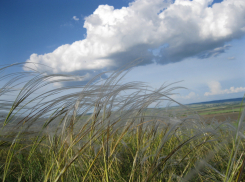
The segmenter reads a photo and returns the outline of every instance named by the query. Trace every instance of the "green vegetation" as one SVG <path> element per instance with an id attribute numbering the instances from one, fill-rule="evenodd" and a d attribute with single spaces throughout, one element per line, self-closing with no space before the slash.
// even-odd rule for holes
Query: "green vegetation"
<path id="1" fill-rule="evenodd" d="M 217 114 L 222 113 L 228 113 L 239 112 L 240 110 L 240 108 L 235 108 L 237 109 L 230 109 L 226 110 L 228 109 L 213 111 L 198 113 L 201 115 Z"/>
<path id="2" fill-rule="evenodd" d="M 168 88 L 172 85 L 162 86 L 158 90 L 148 88 L 142 83 L 135 82 L 131 83 L 119 84 L 128 67 L 113 73 L 104 81 L 95 81 L 99 76 L 86 85 L 56 88 L 52 88 L 51 84 L 63 81 L 73 81 L 73 77 L 66 75 L 48 75 L 35 72 L 29 73 L 13 73 L 0 77 L 6 82 L 0 90 L 1 103 L 8 111 L 1 123 L 2 127 L 0 131 L 0 179 L 7 182 L 16 181 L 108 181 L 189 181 L 243 181 L 245 176 L 244 171 L 245 158 L 244 151 L 244 125 L 243 121 L 245 113 L 240 105 L 240 119 L 235 123 L 228 122 L 219 123 L 214 121 L 208 124 L 199 116 L 183 105 L 181 110 L 163 109 L 145 109 L 151 105 L 163 101 L 175 102 L 168 96 L 178 87 Z M 1 71 L 12 68 L 5 66 Z M 21 89 L 15 89 L 22 84 Z M 13 101 L 9 99 L 16 95 Z"/>

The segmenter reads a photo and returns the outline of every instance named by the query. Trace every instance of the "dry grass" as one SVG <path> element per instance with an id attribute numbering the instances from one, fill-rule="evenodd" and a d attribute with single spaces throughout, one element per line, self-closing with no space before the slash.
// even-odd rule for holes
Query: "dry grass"
<path id="1" fill-rule="evenodd" d="M 34 70 L 30 72 L 14 73 L 5 75 L 4 71 L 14 66 L 0 68 L 2 75 L 1 80 L 5 82 L 0 91 L 2 109 L 9 111 L 1 122 L 0 141 L 0 177 L 2 181 L 132 181 L 236 181 L 241 181 L 244 176 L 244 127 L 243 122 L 245 111 L 240 110 L 240 118 L 235 125 L 227 121 L 222 123 L 214 122 L 207 125 L 204 120 L 186 108 L 187 117 L 183 118 L 174 118 L 166 111 L 148 114 L 146 116 L 146 108 L 155 103 L 170 101 L 174 102 L 170 97 L 173 91 L 179 88 L 172 85 L 164 85 L 155 91 L 143 83 L 135 82 L 120 84 L 121 80 L 132 65 L 112 73 L 105 81 L 96 81 L 99 75 L 86 85 L 55 88 L 50 86 L 55 83 L 74 81 L 74 77 L 66 75 L 50 75 L 39 73 Z M 92 114 L 88 114 L 92 110 Z"/>

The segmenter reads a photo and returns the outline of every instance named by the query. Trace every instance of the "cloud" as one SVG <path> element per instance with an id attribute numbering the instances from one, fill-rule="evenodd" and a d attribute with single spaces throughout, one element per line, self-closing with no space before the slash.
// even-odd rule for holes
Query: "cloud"
<path id="1" fill-rule="evenodd" d="M 75 16 L 73 16 L 73 20 L 78 21 L 80 21 L 78 20 L 80 19 Z"/>
<path id="2" fill-rule="evenodd" d="M 194 98 L 198 96 L 199 95 L 194 92 L 190 92 L 188 95 L 183 97 L 183 99 L 190 99 Z"/>
<path id="3" fill-rule="evenodd" d="M 75 26 L 70 22 L 66 22 L 68 23 L 65 23 L 59 26 L 62 27 L 67 27 L 71 28 Z"/>
<path id="4" fill-rule="evenodd" d="M 234 60 L 236 58 L 234 57 L 229 57 L 226 59 L 230 60 Z"/>
<path id="5" fill-rule="evenodd" d="M 214 48 L 216 49 L 205 51 L 197 55 L 198 58 L 203 59 L 211 57 L 216 57 L 220 54 L 225 52 L 225 50 L 227 50 L 232 46 L 230 45 L 223 45 L 225 46 Z"/>
<path id="6" fill-rule="evenodd" d="M 192 99 L 198 97 L 199 95 L 194 92 L 191 92 L 187 95 L 183 96 L 177 95 L 173 95 L 172 98 L 175 99 L 183 99 L 187 100 L 188 99 Z"/>
<path id="7" fill-rule="evenodd" d="M 108 70 L 113 70 L 134 60 L 141 57 L 145 60 L 141 64 L 151 64 L 154 58 L 158 64 L 166 64 L 170 62 L 177 62 L 189 57 L 195 56 L 201 58 L 206 58 L 212 56 L 216 56 L 228 49 L 229 45 L 225 45 L 225 42 L 240 37 L 245 34 L 245 1 L 237 0 L 226 0 L 220 3 L 216 3 L 211 6 L 213 0 L 175 0 L 173 4 L 169 1 L 157 0 L 136 0 L 127 6 L 120 9 L 116 9 L 112 6 L 106 5 L 100 5 L 92 14 L 85 18 L 84 26 L 87 30 L 85 39 L 76 41 L 72 44 L 63 45 L 54 50 L 53 52 L 42 55 L 32 54 L 27 61 L 37 63 L 35 66 L 39 71 L 46 71 L 41 64 L 48 65 L 54 68 L 48 72 L 57 73 L 77 72 L 80 75 L 88 75 L 87 80 L 93 76 L 93 70 L 97 73 Z M 154 54 L 154 49 L 158 49 L 158 55 Z"/>
<path id="8" fill-rule="evenodd" d="M 207 92 L 203 95 L 205 96 L 216 95 L 225 94 L 236 93 L 241 92 L 245 92 L 245 87 L 240 87 L 234 88 L 236 87 L 231 87 L 228 89 L 222 90 L 221 84 L 217 81 L 213 81 L 208 84 L 208 85 L 210 89 L 210 92 Z"/>

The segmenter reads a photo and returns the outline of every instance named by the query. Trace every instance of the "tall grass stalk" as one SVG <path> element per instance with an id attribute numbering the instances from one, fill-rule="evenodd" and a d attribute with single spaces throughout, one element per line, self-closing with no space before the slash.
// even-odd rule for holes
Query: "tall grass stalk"
<path id="1" fill-rule="evenodd" d="M 98 74 L 86 84 L 74 85 L 82 78 L 69 75 L 40 73 L 34 70 L 30 72 L 11 73 L 11 69 L 15 66 L 22 66 L 22 64 L 13 65 L 0 68 L 2 86 L 0 90 L 0 111 L 3 116 L 0 120 L 1 125 L 0 136 L 0 180 L 5 181 L 106 181 L 154 181 L 240 181 L 244 179 L 244 167 L 245 163 L 244 150 L 244 120 L 245 110 L 241 111 L 241 116 L 235 128 L 231 120 L 221 123 L 215 120 L 209 123 L 187 107 L 182 105 L 171 98 L 175 90 L 183 87 L 173 87 L 173 84 L 163 85 L 156 90 L 141 82 L 135 82 L 123 83 L 123 78 L 135 63 L 132 64 L 111 73 L 109 77 L 103 80 L 98 79 L 105 73 Z M 180 105 L 180 114 L 167 109 L 157 109 L 158 105 L 165 102 L 174 102 Z"/>
<path id="2" fill-rule="evenodd" d="M 235 139 L 234 138 L 232 150 L 230 156 L 230 157 L 227 168 L 225 177 L 225 181 L 232 181 L 234 177 L 235 174 L 233 170 L 233 172 L 231 176 L 230 175 L 232 168 L 234 168 L 233 164 L 236 160 L 237 153 L 240 146 L 239 146 L 241 141 L 240 136 L 239 136 L 241 124 L 243 120 L 245 117 L 245 107 L 242 113 L 242 111 L 241 111 L 243 103 L 244 97 L 241 103 L 240 115 L 240 119 L 238 119 L 237 124 Z M 234 170 L 236 171 L 238 171 L 241 167 L 244 164 L 239 164 L 240 162 L 240 160 L 238 160 L 238 162 Z M 242 171 L 240 170 L 240 172 L 238 176 L 238 180 L 240 178 Z M 242 154 L 241 156 L 243 156 Z"/>

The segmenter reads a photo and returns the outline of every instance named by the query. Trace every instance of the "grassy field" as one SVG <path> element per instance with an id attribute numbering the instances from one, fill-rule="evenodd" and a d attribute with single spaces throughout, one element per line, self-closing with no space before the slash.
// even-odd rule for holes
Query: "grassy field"
<path id="1" fill-rule="evenodd" d="M 242 104 L 232 110 L 225 106 L 224 111 L 239 111 L 239 118 L 235 121 L 226 121 L 221 123 L 215 120 L 208 123 L 198 113 L 222 112 L 220 107 L 216 106 L 212 109 L 204 109 L 181 106 L 177 108 L 159 109 L 146 109 L 152 104 L 169 101 L 174 102 L 170 97 L 173 91 L 180 88 L 165 84 L 158 89 L 151 89 L 143 83 L 136 82 L 120 84 L 120 81 L 129 67 L 114 72 L 105 81 L 96 81 L 99 76 L 86 85 L 76 86 L 50 87 L 55 83 L 75 81 L 72 76 L 64 75 L 51 75 L 41 74 L 34 71 L 30 73 L 13 73 L 1 76 L 1 81 L 6 81 L 0 90 L 2 114 L 0 136 L 0 179 L 7 182 L 16 181 L 65 181 L 69 182 L 76 181 L 134 181 L 138 182 L 145 181 L 177 181 L 191 181 L 195 182 L 202 181 L 244 181 L 244 166 L 245 162 L 244 147 L 244 133 L 245 127 L 244 123 L 245 111 Z M 13 67 L 0 68 L 2 72 Z"/>
<path id="2" fill-rule="evenodd" d="M 227 113 L 240 112 L 240 108 L 237 108 L 233 109 L 229 109 L 217 110 L 211 111 L 213 110 L 206 112 L 202 112 L 198 114 L 202 115 L 217 114 L 223 113 Z"/>

